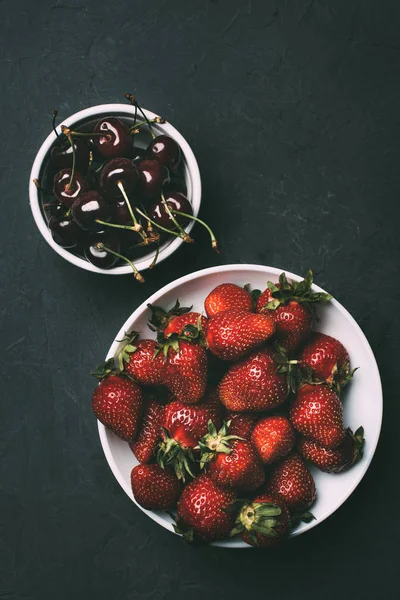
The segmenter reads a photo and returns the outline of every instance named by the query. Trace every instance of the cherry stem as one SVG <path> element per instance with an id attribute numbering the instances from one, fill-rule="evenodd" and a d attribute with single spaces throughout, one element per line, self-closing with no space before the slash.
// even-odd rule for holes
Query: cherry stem
<path id="1" fill-rule="evenodd" d="M 164 207 L 166 212 L 178 230 L 179 231 L 184 235 L 188 235 L 187 233 L 180 224 L 172 213 L 163 193 L 161 191 L 161 195 L 162 203 Z"/>
<path id="2" fill-rule="evenodd" d="M 104 137 L 108 140 L 111 140 L 111 136 L 112 137 L 110 133 L 97 132 L 89 133 L 80 132 L 70 131 L 70 135 L 76 137 L 91 137 L 89 138 L 96 137 Z"/>
<path id="3" fill-rule="evenodd" d="M 40 184 L 38 180 L 39 179 L 34 178 L 33 181 L 33 182 L 38 190 L 47 195 L 53 195 L 53 192 L 48 191 L 43 188 Z"/>
<path id="4" fill-rule="evenodd" d="M 149 128 L 153 139 L 156 137 L 156 136 L 153 131 L 152 126 L 149 120 L 136 100 L 134 100 L 135 107 L 136 106 L 137 106 L 139 111 L 142 115 L 146 122 Z"/>
<path id="5" fill-rule="evenodd" d="M 71 212 L 71 206 L 67 211 L 65 215 L 66 216 L 70 216 Z"/>
<path id="6" fill-rule="evenodd" d="M 158 243 L 156 250 L 156 252 L 154 258 L 152 262 L 149 266 L 149 269 L 153 269 L 156 265 L 159 256 L 160 246 Z"/>
<path id="7" fill-rule="evenodd" d="M 145 232 L 143 232 L 143 227 L 138 222 L 135 216 L 131 205 L 128 197 L 126 193 L 122 182 L 118 180 L 117 185 L 123 196 L 128 208 L 131 217 L 134 224 L 134 230 L 141 234 L 143 241 L 147 236 Z"/>
<path id="8" fill-rule="evenodd" d="M 104 221 L 99 219 L 95 219 L 95 222 L 102 225 L 110 227 L 128 230 L 133 231 L 135 231 L 133 227 L 131 226 L 126 226 L 118 224 L 107 222 Z"/>
<path id="9" fill-rule="evenodd" d="M 219 254 L 219 250 L 218 243 L 212 230 L 211 229 L 205 222 L 198 218 L 192 215 L 178 211 L 174 209 L 170 210 L 175 214 L 185 217 L 191 220 L 193 220 L 199 223 L 205 227 L 209 233 L 210 235 L 212 247 Z"/>
<path id="10" fill-rule="evenodd" d="M 56 122 L 56 118 L 58 114 L 58 111 L 55 109 L 53 109 L 52 114 L 52 127 L 55 134 L 60 141 L 60 137 L 57 131 L 55 123 Z"/>
<path id="11" fill-rule="evenodd" d="M 68 140 L 71 145 L 72 153 L 72 164 L 71 175 L 69 183 L 67 185 L 67 189 L 70 190 L 72 186 L 74 178 L 75 172 L 76 156 L 75 149 L 73 141 L 71 137 L 71 133 L 68 133 L 67 136 Z"/>
<path id="12" fill-rule="evenodd" d="M 134 277 L 141 283 L 144 283 L 145 280 L 136 267 L 128 258 L 114 251 L 107 247 L 102 243 L 101 242 L 97 244 L 97 246 L 99 250 L 103 250 L 123 260 L 128 263 L 131 267 L 134 273 Z"/>
<path id="13" fill-rule="evenodd" d="M 180 238 L 187 243 L 193 243 L 194 240 L 187 234 L 184 235 L 181 233 L 176 232 L 168 229 L 158 224 L 149 217 L 144 213 L 137 207 L 135 207 L 136 212 L 139 214 L 149 222 L 156 228 L 176 237 L 180 237 Z"/>
<path id="14" fill-rule="evenodd" d="M 153 119 L 148 121 L 142 121 L 134 125 L 129 128 L 130 133 L 134 132 L 135 129 L 138 129 L 144 125 L 148 125 L 150 123 L 156 123 L 158 118 L 157 117 Z"/>

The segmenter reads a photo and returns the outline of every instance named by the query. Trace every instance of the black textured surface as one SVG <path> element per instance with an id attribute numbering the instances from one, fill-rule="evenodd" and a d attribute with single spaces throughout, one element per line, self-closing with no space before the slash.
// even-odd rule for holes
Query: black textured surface
<path id="1" fill-rule="evenodd" d="M 0 484 L 1 490 L 0 597 L 14 600 L 129 599 L 244 597 L 335 599 L 392 597 L 397 586 L 398 490 L 395 443 L 399 406 L 395 385 L 400 333 L 398 312 L 400 104 L 399 2 L 389 1 L 153 0 L 102 2 L 91 0 L 4 0 L 0 2 L 1 148 L 1 254 L 0 319 L 1 357 Z M 189 548 L 137 510 L 116 483 L 103 456 L 89 402 L 93 385 L 87 370 L 102 359 L 115 333 L 135 307 L 158 288 L 184 273 L 216 263 L 261 262 L 301 273 L 312 265 L 318 282 L 334 294 L 358 320 L 376 353 L 387 397 L 382 439 L 370 470 L 350 500 L 330 519 L 276 552 L 233 551 Z M 36 230 L 28 206 L 27 183 L 33 157 L 50 127 L 50 111 L 55 105 L 63 117 L 92 104 L 120 101 L 125 91 L 135 91 L 143 105 L 164 115 L 186 135 L 198 158 L 204 183 L 202 215 L 216 227 L 224 251 L 219 258 L 211 253 L 206 236 L 196 228 L 197 247 L 186 247 L 148 276 L 146 286 L 139 286 L 131 276 L 113 278 L 82 272 L 53 253 Z"/>

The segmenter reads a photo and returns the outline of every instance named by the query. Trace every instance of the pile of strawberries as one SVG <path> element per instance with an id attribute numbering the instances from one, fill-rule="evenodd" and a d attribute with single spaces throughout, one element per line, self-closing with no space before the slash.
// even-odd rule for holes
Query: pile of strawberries
<path id="1" fill-rule="evenodd" d="M 284 274 L 262 292 L 228 283 L 217 286 L 205 299 L 206 317 L 177 304 L 168 312 L 157 306 L 152 306 L 151 330 L 157 331 L 157 339 L 142 339 L 134 332 L 126 336 L 125 344 L 116 361 L 110 360 L 95 372 L 100 381 L 94 392 L 92 403 L 95 415 L 104 425 L 129 444 L 140 464 L 133 468 L 131 475 L 132 490 L 137 502 L 146 509 L 167 511 L 176 509 L 176 529 L 190 542 L 208 542 L 237 535 L 253 546 L 277 545 L 300 521 L 314 518 L 308 511 L 316 497 L 316 486 L 305 461 L 330 474 L 344 471 L 361 458 L 364 440 L 362 427 L 354 433 L 344 425 L 342 404 L 339 396 L 341 389 L 352 377 L 347 351 L 338 339 L 312 330 L 316 304 L 330 301 L 331 295 L 311 292 L 312 276 L 311 270 L 302 282 L 289 282 Z"/>

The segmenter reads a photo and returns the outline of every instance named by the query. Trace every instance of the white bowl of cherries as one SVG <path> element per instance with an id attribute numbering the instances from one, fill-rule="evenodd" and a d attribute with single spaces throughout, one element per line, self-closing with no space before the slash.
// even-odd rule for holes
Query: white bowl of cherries
<path id="1" fill-rule="evenodd" d="M 43 143 L 36 157 L 31 171 L 29 192 L 31 209 L 38 229 L 49 244 L 58 254 L 76 266 L 93 272 L 117 275 L 133 272 L 139 281 L 144 281 L 140 271 L 150 268 L 170 255 L 184 242 L 192 243 L 189 233 L 198 217 L 201 201 L 201 179 L 196 159 L 188 143 L 174 127 L 156 114 L 141 108 L 133 96 L 126 94 L 132 104 L 105 104 L 91 107 L 74 114 L 55 127 L 57 112 L 53 110 L 53 131 Z M 217 245 L 213 234 L 206 224 L 215 250 Z"/>

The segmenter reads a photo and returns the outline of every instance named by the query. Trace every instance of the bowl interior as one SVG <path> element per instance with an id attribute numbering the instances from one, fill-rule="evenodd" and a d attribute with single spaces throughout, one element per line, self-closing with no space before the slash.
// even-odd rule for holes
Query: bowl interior
<path id="1" fill-rule="evenodd" d="M 109 274 L 123 274 L 132 272 L 129 265 L 122 265 L 107 270 L 99 268 L 93 265 L 82 256 L 80 252 L 62 248 L 55 243 L 47 226 L 47 220 L 42 204 L 49 201 L 49 197 L 36 189 L 32 182 L 35 177 L 40 181 L 43 188 L 47 190 L 52 189 L 55 170 L 50 161 L 50 151 L 55 141 L 55 134 L 51 133 L 43 144 L 34 162 L 30 180 L 30 199 L 32 211 L 37 225 L 43 236 L 56 252 L 74 264 L 91 271 Z M 182 149 L 182 162 L 179 174 L 184 183 L 185 192 L 192 206 L 194 216 L 198 215 L 201 199 L 201 187 L 200 176 L 196 160 L 187 142 L 171 124 L 152 124 L 155 135 L 159 135 L 164 133 L 176 139 Z M 68 126 L 72 126 L 82 132 L 91 132 L 100 118 L 111 115 L 117 117 L 128 125 L 132 125 L 134 121 L 134 107 L 118 104 L 113 105 L 102 105 L 88 109 L 74 115 L 62 122 Z M 158 263 L 163 260 L 177 249 L 183 241 L 179 238 L 171 238 L 161 243 L 159 252 Z M 135 264 L 139 270 L 147 269 L 154 259 L 155 249 L 146 251 L 134 258 Z M 134 138 L 136 147 L 145 148 L 151 139 L 148 131 L 142 130 Z M 151 119 L 157 115 L 145 109 L 146 118 Z M 194 224 L 192 220 L 185 228 L 189 232 Z M 137 121 L 142 120 L 139 113 Z M 57 131 L 61 133 L 60 126 Z"/>
<path id="2" fill-rule="evenodd" d="M 371 349 L 361 329 L 352 317 L 336 300 L 319 309 L 321 321 L 314 328 L 336 337 L 344 344 L 349 353 L 352 366 L 359 367 L 354 379 L 344 391 L 343 396 L 345 423 L 354 430 L 362 424 L 364 428 L 366 441 L 364 455 L 361 461 L 345 473 L 332 475 L 326 474 L 313 467 L 311 469 L 317 488 L 317 499 L 311 510 L 316 519 L 308 524 L 302 523 L 291 535 L 298 535 L 315 526 L 334 512 L 349 496 L 363 477 L 372 459 L 379 437 L 382 414 L 382 392 L 378 369 Z M 244 285 L 248 283 L 254 288 L 265 289 L 268 280 L 276 281 L 281 271 L 275 268 L 252 265 L 233 265 L 207 269 L 182 278 L 165 287 L 151 297 L 134 312 L 121 329 L 110 349 L 107 358 L 114 357 L 122 345 L 115 340 L 121 340 L 125 331 L 136 330 L 144 337 L 155 337 L 146 325 L 149 317 L 148 302 L 160 304 L 167 308 L 171 307 L 177 299 L 185 306 L 193 305 L 193 309 L 202 312 L 205 296 L 218 284 L 228 282 Z M 115 476 L 129 497 L 134 501 L 130 485 L 130 472 L 137 462 L 128 445 L 106 429 L 99 423 L 100 437 L 106 457 Z M 171 517 L 162 512 L 144 511 L 153 519 L 166 528 L 173 532 Z M 215 545 L 229 547 L 249 547 L 239 539 L 214 543 Z M 288 277 L 297 280 L 302 278 L 286 272 Z M 323 291 L 315 285 L 315 291 Z"/>

